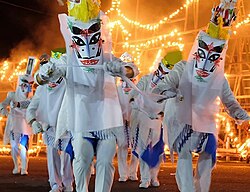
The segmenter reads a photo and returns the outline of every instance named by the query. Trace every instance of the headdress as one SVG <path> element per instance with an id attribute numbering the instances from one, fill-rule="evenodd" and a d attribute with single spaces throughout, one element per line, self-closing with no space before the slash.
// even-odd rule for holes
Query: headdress
<path id="1" fill-rule="evenodd" d="M 158 83 L 159 81 L 164 79 L 164 76 L 170 72 L 175 64 L 181 60 L 182 60 L 182 55 L 181 51 L 177 50 L 173 50 L 175 51 L 169 51 L 161 60 L 158 65 L 158 67 L 154 72 L 151 81 L 151 87 L 155 87 Z"/>
<path id="2" fill-rule="evenodd" d="M 212 9 L 212 15 L 206 32 L 200 31 L 197 36 L 190 52 L 188 60 L 179 83 L 179 89 L 184 97 L 183 101 L 179 103 L 177 110 L 177 115 L 180 121 L 180 122 L 191 125 L 194 131 L 217 134 L 216 124 L 214 120 L 217 112 L 219 111 L 219 107 L 216 103 L 217 97 L 222 97 L 223 91 L 223 87 L 225 83 L 224 68 L 227 48 L 228 40 L 230 36 L 230 30 L 232 23 L 236 18 L 235 9 L 236 0 L 223 0 L 218 6 Z"/>
<path id="3" fill-rule="evenodd" d="M 170 51 L 162 58 L 161 63 L 162 67 L 166 68 L 165 69 L 165 71 L 169 71 L 172 70 L 173 66 L 177 63 L 182 60 L 182 52 L 179 50 L 173 50 L 175 51 Z"/>
<path id="4" fill-rule="evenodd" d="M 85 23 L 92 19 L 97 18 L 100 11 L 100 4 L 101 4 L 100 0 L 68 0 L 68 16 L 70 16 L 74 17 L 79 20 Z"/>
<path id="5" fill-rule="evenodd" d="M 52 50 L 51 51 L 51 57 L 57 59 L 59 59 L 62 55 L 62 54 L 66 53 L 66 48 L 57 48 Z"/>
<path id="6" fill-rule="evenodd" d="M 207 34 L 212 37 L 215 38 L 224 40 L 228 40 L 230 37 L 231 32 L 230 29 L 233 22 L 236 18 L 236 10 L 235 6 L 237 2 L 237 0 L 222 0 L 220 4 L 212 9 L 212 14 L 209 25 L 208 24 Z"/>

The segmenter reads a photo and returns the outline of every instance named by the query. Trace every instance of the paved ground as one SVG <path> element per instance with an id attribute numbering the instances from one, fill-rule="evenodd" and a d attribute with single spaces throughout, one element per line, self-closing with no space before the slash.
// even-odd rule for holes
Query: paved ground
<path id="1" fill-rule="evenodd" d="M 29 176 L 15 176 L 11 174 L 12 168 L 12 159 L 8 156 L 0 156 L 0 192 L 49 192 L 48 178 L 46 166 L 46 157 L 31 157 L 29 165 Z M 250 165 L 243 162 L 232 162 L 228 163 L 224 162 L 218 162 L 216 167 L 213 172 L 212 179 L 211 192 L 250 192 L 250 185 L 249 181 L 250 175 Z M 116 171 L 114 184 L 111 192 L 138 192 L 142 191 L 153 192 L 178 192 L 174 176 L 175 168 L 175 164 L 173 165 L 168 162 L 162 165 L 160 172 L 159 177 L 161 184 L 160 188 L 138 189 L 139 182 L 131 182 L 121 183 L 117 182 L 118 176 Z M 92 177 L 90 185 L 90 192 L 94 191 L 94 177 Z M 115 164 L 117 167 L 117 163 L 115 160 Z"/>

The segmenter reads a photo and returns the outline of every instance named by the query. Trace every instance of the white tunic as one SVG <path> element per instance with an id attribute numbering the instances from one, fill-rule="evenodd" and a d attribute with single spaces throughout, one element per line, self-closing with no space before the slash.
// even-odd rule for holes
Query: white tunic
<path id="1" fill-rule="evenodd" d="M 152 142 L 153 147 L 159 140 L 159 138 L 161 130 L 161 120 L 155 119 L 150 119 L 147 114 L 143 113 L 144 112 L 139 111 L 137 115 L 135 116 L 136 120 L 134 120 L 137 124 L 139 124 L 139 136 L 144 146 L 143 148 L 145 149 L 149 143 L 149 141 Z M 142 91 L 146 93 L 151 93 L 152 89 L 151 84 L 152 74 L 148 75 L 146 75 L 141 78 L 137 85 L 138 88 Z M 135 98 L 135 100 L 138 99 L 143 101 L 138 101 L 144 104 L 140 107 L 147 107 L 148 103 L 150 105 L 149 103 L 145 102 L 140 94 L 134 90 L 131 90 L 130 94 L 130 98 Z M 155 139 L 151 140 L 152 139 L 149 140 L 150 133 L 152 130 L 153 128 L 153 132 L 156 133 L 157 137 Z M 155 108 L 160 108 L 163 110 L 164 103 L 160 104 L 154 103 L 153 104 L 158 106 Z M 137 133 L 133 133 L 135 138 Z"/>
<path id="2" fill-rule="evenodd" d="M 65 83 L 63 80 L 59 85 L 51 89 L 47 84 L 42 86 L 38 86 L 30 104 L 27 110 L 27 115 L 26 113 L 27 120 L 28 122 L 34 119 L 43 123 L 46 123 L 47 125 L 55 127 L 56 125 L 59 110 L 60 110 L 61 105 L 65 90 Z"/>
<path id="3" fill-rule="evenodd" d="M 176 107 L 181 103 L 178 99 L 175 98 L 167 100 L 165 108 L 166 114 L 164 118 L 164 122 L 165 122 L 167 126 L 167 130 L 164 130 L 164 138 L 168 138 L 169 147 L 171 149 L 176 138 L 182 130 L 185 124 L 186 123 L 181 121 L 176 111 Z M 242 109 L 240 105 L 235 98 L 226 79 L 223 77 L 223 84 L 222 89 L 218 93 L 219 98 L 220 96 L 221 101 L 228 110 L 231 117 L 237 119 L 245 119 L 249 118 L 247 112 L 243 109 Z M 182 61 L 175 65 L 173 69 L 169 74 L 165 76 L 164 80 L 157 85 L 157 89 L 162 90 L 160 91 L 167 90 L 173 88 L 178 88 L 181 77 L 182 79 L 183 72 L 187 63 Z M 203 118 L 197 118 L 196 121 L 198 121 L 205 126 L 205 123 L 203 122 Z M 215 130 L 212 133 L 217 137 L 217 131 L 215 127 L 211 130 Z M 215 120 L 212 115 L 208 121 L 214 122 Z M 205 113 L 206 109 L 201 109 L 200 114 Z M 188 108 L 186 110 L 188 116 L 188 111 L 193 110 Z M 184 99 L 185 101 L 185 94 Z"/>
<path id="4" fill-rule="evenodd" d="M 9 141 L 10 132 L 21 134 L 30 135 L 32 135 L 32 130 L 31 128 L 26 121 L 25 117 L 26 111 L 26 109 L 15 108 L 11 108 L 8 117 L 5 129 L 4 138 L 4 144 L 7 144 Z M 15 92 L 8 92 L 6 99 L 0 104 L 5 107 L 9 106 L 11 101 L 20 102 L 30 99 L 22 97 Z"/>

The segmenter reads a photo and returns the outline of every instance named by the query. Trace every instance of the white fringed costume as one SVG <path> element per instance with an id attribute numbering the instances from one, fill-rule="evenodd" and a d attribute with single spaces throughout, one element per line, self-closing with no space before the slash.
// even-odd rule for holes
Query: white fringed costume
<path id="1" fill-rule="evenodd" d="M 130 147 L 131 143 L 131 134 L 130 123 L 131 109 L 132 111 L 129 101 L 129 95 L 128 95 L 131 89 L 127 85 L 126 87 L 122 86 L 127 82 L 123 82 L 117 87 L 119 99 L 122 111 L 124 124 L 122 128 L 118 130 L 116 134 L 117 140 L 118 150 L 117 148 L 118 167 L 119 177 L 119 181 L 123 182 L 127 180 L 129 172 L 128 174 L 129 167 L 127 162 L 128 154 L 128 148 Z"/>
<path id="2" fill-rule="evenodd" d="M 210 187 L 212 169 L 216 161 L 217 136 L 217 132 L 215 120 L 216 115 L 219 111 L 219 107 L 216 103 L 218 97 L 231 117 L 237 120 L 248 120 L 249 117 L 246 111 L 242 109 L 240 105 L 235 98 L 224 75 L 224 68 L 226 52 L 230 33 L 229 29 L 231 24 L 235 18 L 235 8 L 236 1 L 221 1 L 220 5 L 212 9 L 212 16 L 206 32 L 200 31 L 196 38 L 188 58 L 187 62 L 182 61 L 175 65 L 173 69 L 164 79 L 161 83 L 159 83 L 153 92 L 164 94 L 168 90 L 175 88 L 179 90 L 184 99 L 176 98 L 168 100 L 165 107 L 165 118 L 166 128 L 164 137 L 168 142 L 171 153 L 175 150 L 178 154 L 176 179 L 180 192 L 191 192 L 195 191 L 208 192 Z M 199 156 L 194 176 L 193 178 L 192 159 L 192 152 L 199 153 Z"/>
<path id="3" fill-rule="evenodd" d="M 68 192 L 73 191 L 73 172 L 71 162 L 71 158 L 66 149 L 70 144 L 70 134 L 66 135 L 62 138 L 55 144 L 55 139 L 57 120 L 59 110 L 61 106 L 62 101 L 65 91 L 65 83 L 62 78 L 59 78 L 57 82 L 52 83 L 41 86 L 38 86 L 30 104 L 27 110 L 26 117 L 27 121 L 30 122 L 33 120 L 40 122 L 44 126 L 43 138 L 44 142 L 47 146 L 47 164 L 49 177 L 49 181 L 51 189 L 51 191 L 66 191 Z"/>
<path id="4" fill-rule="evenodd" d="M 94 67 L 102 66 L 106 61 L 109 74 L 117 75 L 123 75 L 121 70 L 125 65 L 134 70 L 134 75 L 137 75 L 137 68 L 131 63 L 124 63 L 111 55 L 111 38 L 109 33 L 105 29 L 107 17 L 100 12 L 99 15 L 84 22 L 64 14 L 59 15 L 60 25 L 66 46 L 66 55 L 61 57 L 56 63 L 52 58 L 49 63 L 40 68 L 38 75 L 41 79 L 52 79 L 58 76 L 63 76 L 66 83 L 66 89 L 61 108 L 59 112 L 56 136 L 56 141 L 69 131 L 73 137 L 72 142 L 74 153 L 73 166 L 73 170 L 75 178 L 76 188 L 77 192 L 87 192 L 90 176 L 90 166 L 95 154 L 96 156 L 96 169 L 95 192 L 110 192 L 112 186 L 114 174 L 114 167 L 112 162 L 116 151 L 116 139 L 114 133 L 115 129 L 123 126 L 122 112 L 119 102 L 114 78 L 102 70 L 97 69 Z M 69 1 L 70 9 L 78 5 Z M 91 67 L 83 67 L 83 65 L 88 65 Z M 95 0 L 94 4 L 99 2 Z M 110 70 L 108 65 L 112 66 Z"/>
<path id="5" fill-rule="evenodd" d="M 211 181 L 211 172 L 216 160 L 217 132 L 215 122 L 215 116 L 219 109 L 219 107 L 216 103 L 217 96 L 229 112 L 230 116 L 236 119 L 244 120 L 249 119 L 246 111 L 242 109 L 240 105 L 235 98 L 224 75 L 225 47 L 226 41 L 216 39 L 208 36 L 205 32 L 201 31 L 197 37 L 187 62 L 182 61 L 176 64 L 171 72 L 165 77 L 163 81 L 159 83 L 153 92 L 156 93 L 164 93 L 164 91 L 171 89 L 179 89 L 184 98 L 182 101 L 178 98 L 169 99 L 166 103 L 165 110 L 165 117 L 164 121 L 168 127 L 164 132 L 164 137 L 168 142 L 171 153 L 175 150 L 178 154 L 178 158 L 176 178 L 179 190 L 183 192 L 188 192 L 197 191 L 208 192 Z M 194 177 L 193 179 L 192 158 L 192 152 L 200 153 Z"/>
<path id="6" fill-rule="evenodd" d="M 28 152 L 29 146 L 32 141 L 32 129 L 28 124 L 25 119 L 26 109 L 30 102 L 30 98 L 28 98 L 28 94 L 32 91 L 29 82 L 32 78 L 24 75 L 20 75 L 18 82 L 16 92 L 9 92 L 5 100 L 0 104 L 0 108 L 7 112 L 7 106 L 11 106 L 11 103 L 19 103 L 19 107 L 11 107 L 8 117 L 5 129 L 4 136 L 4 144 L 8 144 L 10 141 L 11 147 L 11 153 L 14 164 L 13 174 L 18 174 L 21 170 L 21 175 L 28 175 L 28 159 L 29 161 Z"/>
<path id="7" fill-rule="evenodd" d="M 139 94 L 137 91 L 133 90 L 130 93 L 130 100 L 132 104 L 133 108 L 133 112 L 131 117 L 132 137 L 132 141 L 133 153 L 140 161 L 141 184 L 138 186 L 141 188 L 148 188 L 150 184 L 151 186 L 158 187 L 160 184 L 158 180 L 158 174 L 160 166 L 163 157 L 164 152 L 163 131 L 162 122 L 164 114 L 164 110 L 165 102 L 157 103 L 150 100 L 151 94 L 152 96 L 152 91 L 158 83 L 159 83 L 164 79 L 165 75 L 169 73 L 172 69 L 175 64 L 182 59 L 182 53 L 178 50 L 172 50 L 167 53 L 161 60 L 157 65 L 157 69 L 153 73 L 146 75 L 142 77 L 137 85 L 138 89 L 143 92 Z M 176 93 L 171 93 L 167 96 L 171 97 Z M 138 110 L 136 113 L 136 109 Z"/>
<path id="8" fill-rule="evenodd" d="M 150 148 L 155 146 L 159 142 L 161 134 L 161 119 L 150 119 L 147 114 L 140 111 L 137 112 L 133 110 L 132 117 L 131 121 L 133 122 L 131 127 L 132 131 L 132 141 L 133 153 L 139 159 L 140 165 L 141 183 L 139 187 L 143 188 L 147 188 L 150 184 L 158 182 L 158 174 L 160 166 L 161 157 L 159 157 L 158 163 L 152 167 L 146 161 L 142 159 L 143 154 Z M 151 74 L 142 77 L 138 82 L 137 87 L 142 91 L 146 93 L 151 93 L 152 88 L 152 80 L 155 75 Z M 143 102 L 143 99 L 140 94 L 133 89 L 130 93 L 130 99 L 134 98 L 136 102 Z M 160 104 L 163 111 L 164 104 Z M 154 103 L 158 106 L 159 104 Z M 147 103 L 144 104 L 147 105 Z M 135 170 L 130 170 L 133 171 Z"/>

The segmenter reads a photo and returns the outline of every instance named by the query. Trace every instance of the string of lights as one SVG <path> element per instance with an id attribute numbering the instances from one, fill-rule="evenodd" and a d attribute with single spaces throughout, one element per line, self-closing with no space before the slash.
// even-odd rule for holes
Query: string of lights
<path id="1" fill-rule="evenodd" d="M 161 56 L 163 50 L 162 48 L 177 47 L 181 50 L 183 50 L 184 46 L 183 40 L 181 36 L 182 32 L 179 32 L 175 29 L 168 34 L 154 36 L 146 39 L 140 39 L 133 41 L 129 41 L 132 35 L 132 33 L 126 27 L 128 23 L 136 28 L 143 29 L 149 31 L 154 31 L 158 30 L 160 26 L 170 21 L 175 17 L 182 11 L 188 8 L 195 0 L 188 0 L 178 9 L 172 13 L 168 16 L 164 17 L 159 21 L 155 23 L 147 24 L 142 24 L 141 22 L 130 19 L 124 14 L 120 8 L 121 2 L 120 0 L 113 0 L 111 8 L 105 13 L 107 14 L 116 11 L 117 17 L 120 19 L 110 22 L 110 27 L 113 31 L 115 27 L 119 27 L 122 33 L 125 37 L 125 42 L 121 42 L 123 48 L 131 51 L 132 55 L 136 55 L 135 56 L 134 60 L 138 66 L 139 70 L 142 67 L 140 62 L 143 50 L 147 50 L 150 47 L 158 46 L 162 47 L 158 50 L 154 60 L 153 65 L 148 69 L 151 71 L 155 69 L 155 64 Z M 250 147 L 250 139 L 248 139 L 242 144 L 238 143 L 239 141 L 238 137 L 234 133 L 231 127 L 228 116 L 220 113 L 216 114 L 216 126 L 218 130 L 222 123 L 225 124 L 225 130 L 226 134 L 234 144 L 243 157 L 246 152 L 246 147 Z M 11 69 L 11 65 L 14 65 L 14 62 L 4 61 L 0 69 L 0 81 L 8 80 L 9 82 L 14 81 L 17 76 L 25 73 L 24 65 L 27 61 L 27 59 L 21 59 L 18 63 L 13 72 Z M 243 21 L 236 23 L 234 32 L 232 33 L 236 34 L 238 29 L 239 29 L 250 22 L 250 15 L 249 13 Z M 9 153 L 8 148 L 0 148 L 0 153 Z M 216 105 L 221 105 L 220 101 L 218 100 Z M 4 121 L 2 117 L 0 117 L 0 121 Z M 0 4 L 4 2 L 0 0 Z M 127 24 L 124 24 L 123 22 L 124 20 Z M 171 41 L 172 38 L 176 41 Z"/>
<path id="2" fill-rule="evenodd" d="M 136 55 L 135 60 L 138 65 L 140 65 L 140 59 L 141 55 L 139 52 L 143 49 L 147 49 L 154 46 L 161 44 L 161 47 L 169 46 L 176 46 L 180 48 L 180 50 L 182 50 L 184 46 L 184 44 L 181 37 L 180 36 L 181 32 L 178 32 L 175 30 L 169 34 L 161 35 L 142 40 L 140 39 L 134 42 L 129 40 L 132 35 L 132 33 L 127 30 L 125 26 L 121 21 L 122 20 L 115 20 L 117 21 L 110 22 L 111 28 L 111 30 L 113 30 L 115 26 L 119 26 L 121 30 L 125 37 L 125 42 L 121 42 L 123 43 L 123 48 L 129 50 L 131 50 L 132 54 Z M 11 82 L 14 78 L 16 76 L 23 73 L 24 71 L 20 66 L 22 62 L 22 60 L 21 60 L 14 71 L 10 76 L 7 72 L 9 68 L 9 63 L 11 62 L 5 61 L 4 61 L 1 68 L 0 69 L 0 81 L 7 79 Z M 121 3 L 120 0 L 113 0 L 112 3 L 112 7 L 106 12 L 109 13 L 115 10 L 120 12 L 121 15 L 121 11 L 119 8 Z M 236 30 L 235 29 L 234 34 L 236 34 L 236 31 L 238 29 L 246 24 L 248 24 L 250 20 L 250 14 L 249 14 L 246 19 L 241 22 L 237 23 L 235 26 Z M 187 8 L 194 0 L 187 1 L 186 2 L 183 6 L 183 7 Z M 167 41 L 168 37 L 172 37 L 178 40 L 179 41 Z M 132 22 L 139 26 L 139 22 L 136 21 Z M 149 24 L 145 24 L 144 26 L 148 25 Z M 155 26 L 154 24 L 151 26 Z"/>
<path id="3" fill-rule="evenodd" d="M 185 4 L 183 4 L 183 5 L 168 16 L 166 16 L 159 20 L 158 22 L 154 23 L 142 24 L 141 22 L 130 19 L 126 16 L 125 15 L 120 8 L 120 0 L 113 0 L 112 3 L 112 7 L 105 13 L 108 14 L 113 11 L 115 11 L 117 12 L 117 16 L 121 18 L 129 24 L 134 26 L 135 27 L 150 31 L 154 31 L 158 29 L 159 29 L 160 26 L 166 23 L 176 16 L 183 10 L 186 8 L 186 9 L 196 0 L 186 0 Z"/>

